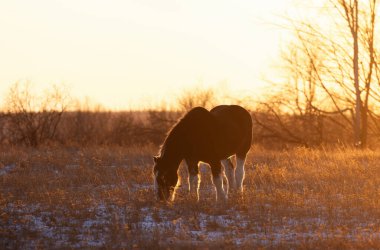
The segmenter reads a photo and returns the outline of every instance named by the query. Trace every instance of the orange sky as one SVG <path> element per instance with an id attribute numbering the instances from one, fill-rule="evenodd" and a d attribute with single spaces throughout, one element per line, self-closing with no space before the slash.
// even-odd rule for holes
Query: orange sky
<path id="1" fill-rule="evenodd" d="M 205 0 L 182 1 L 168 0 L 28 0 L 13 0 L 0 2 L 0 29 L 2 34 L 0 41 L 0 88 L 2 101 L 9 86 L 16 81 L 32 81 L 37 92 L 49 85 L 63 83 L 67 85 L 75 97 L 83 98 L 87 96 L 107 107 L 118 109 L 152 105 L 163 100 L 170 101 L 184 88 L 195 86 L 227 86 L 232 93 L 257 94 L 267 84 L 261 78 L 275 75 L 275 70 L 272 66 L 276 64 L 279 47 L 287 37 L 287 31 L 275 26 L 279 20 L 279 15 L 288 15 L 294 11 L 294 0 L 245 1 Z"/>

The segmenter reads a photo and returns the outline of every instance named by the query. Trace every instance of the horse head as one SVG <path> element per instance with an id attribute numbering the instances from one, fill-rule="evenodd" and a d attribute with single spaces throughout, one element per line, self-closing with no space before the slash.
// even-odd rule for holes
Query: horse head
<path id="1" fill-rule="evenodd" d="M 153 168 L 155 188 L 156 194 L 158 199 L 167 201 L 170 198 L 174 191 L 178 181 L 178 175 L 176 169 L 173 164 L 168 161 L 167 161 L 160 157 L 153 157 L 154 161 L 154 168 Z"/>

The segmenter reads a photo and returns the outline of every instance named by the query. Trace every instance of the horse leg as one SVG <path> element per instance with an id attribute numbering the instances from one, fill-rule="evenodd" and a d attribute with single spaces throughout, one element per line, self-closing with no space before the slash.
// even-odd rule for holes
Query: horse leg
<path id="1" fill-rule="evenodd" d="M 213 178 L 213 184 L 215 185 L 216 191 L 216 200 L 219 201 L 225 201 L 227 197 L 223 188 L 223 179 L 222 166 L 220 161 L 216 161 L 215 163 L 210 164 Z"/>
<path id="2" fill-rule="evenodd" d="M 243 182 L 245 174 L 244 167 L 245 162 L 246 158 L 246 154 L 237 154 L 236 157 L 236 165 L 235 176 L 237 189 L 242 193 L 243 191 Z"/>
<path id="3" fill-rule="evenodd" d="M 199 179 L 200 181 L 199 174 L 199 170 L 198 163 L 197 161 L 189 160 L 185 160 L 185 164 L 187 165 L 189 176 L 189 192 L 192 197 L 196 197 L 195 198 L 198 202 L 199 198 Z"/>
<path id="4" fill-rule="evenodd" d="M 223 160 L 222 159 L 222 163 L 225 169 L 226 177 L 227 175 L 228 185 L 228 193 L 232 193 L 233 189 L 235 189 L 235 185 L 236 185 L 235 181 L 235 177 L 234 166 L 230 158 L 228 158 Z"/>

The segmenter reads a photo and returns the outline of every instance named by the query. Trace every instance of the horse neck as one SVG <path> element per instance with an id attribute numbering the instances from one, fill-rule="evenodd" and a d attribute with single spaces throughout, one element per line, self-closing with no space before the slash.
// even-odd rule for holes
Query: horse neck
<path id="1" fill-rule="evenodd" d="M 165 170 L 172 171 L 177 171 L 181 162 L 183 158 L 182 156 L 175 154 L 165 154 L 162 156 L 162 160 L 168 164 L 168 168 Z"/>
<path id="2" fill-rule="evenodd" d="M 171 132 L 166 139 L 163 147 L 161 153 L 161 157 L 164 161 L 169 162 L 176 166 L 178 166 L 183 158 L 183 145 L 184 141 L 181 135 L 181 130 L 180 128 L 176 128 L 171 131 Z"/>

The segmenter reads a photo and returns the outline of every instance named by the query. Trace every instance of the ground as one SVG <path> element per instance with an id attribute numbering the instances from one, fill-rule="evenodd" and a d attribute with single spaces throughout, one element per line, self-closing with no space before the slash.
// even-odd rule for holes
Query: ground
<path id="1" fill-rule="evenodd" d="M 281 151 L 269 150 L 256 146 L 251 149 L 246 166 L 245 192 L 243 196 L 231 196 L 226 203 L 215 203 L 215 191 L 211 183 L 210 169 L 206 166 L 201 166 L 200 202 L 193 202 L 187 195 L 187 171 L 181 166 L 180 170 L 181 182 L 176 200 L 169 203 L 155 201 L 152 174 L 152 156 L 159 150 L 154 146 L 124 147 L 80 147 L 2 148 L 0 156 L 0 249 L 63 248 L 123 248 L 127 249 L 216 248 L 310 248 L 314 249 L 337 248 L 380 248 L 380 152 L 368 150 L 340 149 L 309 149 L 299 148 Z"/>

